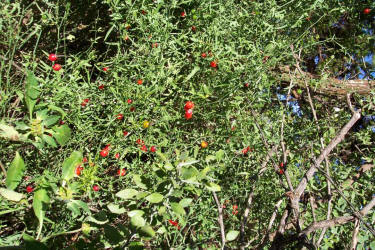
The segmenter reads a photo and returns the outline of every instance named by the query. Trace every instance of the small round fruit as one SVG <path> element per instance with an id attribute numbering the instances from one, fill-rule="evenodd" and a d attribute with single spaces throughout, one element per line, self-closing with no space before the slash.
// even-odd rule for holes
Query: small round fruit
<path id="1" fill-rule="evenodd" d="M 233 205 L 233 210 L 237 210 L 238 209 L 238 205 Z"/>
<path id="2" fill-rule="evenodd" d="M 245 83 L 244 86 L 246 88 L 248 88 L 249 87 L 249 83 Z"/>
<path id="3" fill-rule="evenodd" d="M 96 192 L 100 190 L 98 189 L 100 189 L 98 185 L 93 185 L 93 190 Z"/>
<path id="4" fill-rule="evenodd" d="M 143 80 L 142 79 L 138 79 L 137 82 L 138 86 L 139 85 L 143 84 Z"/>
<path id="5" fill-rule="evenodd" d="M 181 12 L 181 17 L 185 17 L 186 15 L 186 13 L 185 12 Z"/>
<path id="6" fill-rule="evenodd" d="M 118 169 L 117 174 L 120 176 L 125 176 L 126 172 L 126 169 Z"/>
<path id="7" fill-rule="evenodd" d="M 146 145 L 142 145 L 141 150 L 145 152 L 147 152 L 147 148 Z"/>
<path id="8" fill-rule="evenodd" d="M 57 59 L 57 55 L 52 53 L 50 54 L 49 55 L 49 60 L 52 61 L 56 61 Z"/>
<path id="9" fill-rule="evenodd" d="M 194 33 L 196 30 L 196 26 L 192 26 L 191 29 Z"/>
<path id="10" fill-rule="evenodd" d="M 75 170 L 75 174 L 78 176 L 81 175 L 81 171 L 83 170 L 83 167 L 79 165 Z"/>
<path id="11" fill-rule="evenodd" d="M 128 99 L 127 102 L 129 104 L 131 104 L 133 101 L 130 99 Z"/>
<path id="12" fill-rule="evenodd" d="M 123 114 L 118 114 L 117 117 L 118 120 L 122 120 L 123 118 Z"/>
<path id="13" fill-rule="evenodd" d="M 133 112 L 135 111 L 135 107 L 130 107 L 130 111 Z"/>
<path id="14" fill-rule="evenodd" d="M 184 107 L 185 111 L 190 109 L 194 109 L 194 103 L 190 101 L 188 101 L 186 102 Z"/>
<path id="15" fill-rule="evenodd" d="M 158 46 L 158 42 L 157 44 L 156 42 L 152 44 L 152 48 L 157 48 Z"/>
<path id="16" fill-rule="evenodd" d="M 55 64 L 52 66 L 53 70 L 57 71 L 61 70 L 62 66 L 59 64 Z"/>
<path id="17" fill-rule="evenodd" d="M 202 149 L 203 148 L 207 148 L 208 147 L 208 143 L 206 141 L 202 141 L 201 144 Z"/>
<path id="18" fill-rule="evenodd" d="M 118 153 L 116 153 L 115 156 L 116 159 L 119 159 L 120 158 L 120 154 Z"/>
<path id="19" fill-rule="evenodd" d="M 154 146 L 153 145 L 150 149 L 151 152 L 156 152 L 156 147 Z"/>
<path id="20" fill-rule="evenodd" d="M 192 118 L 193 112 L 193 110 L 191 109 L 187 109 L 189 110 L 186 110 L 185 114 L 185 118 L 188 120 Z"/>
<path id="21" fill-rule="evenodd" d="M 211 60 L 210 65 L 212 68 L 216 68 L 217 67 L 217 63 L 214 61 L 212 61 Z"/>
<path id="22" fill-rule="evenodd" d="M 207 56 L 207 54 L 206 53 L 202 53 L 201 56 L 202 58 L 206 58 Z"/>
<path id="23" fill-rule="evenodd" d="M 103 157 L 107 157 L 109 153 L 109 152 L 108 148 L 106 148 L 100 151 L 100 155 Z"/>
<path id="24" fill-rule="evenodd" d="M 98 87 L 99 90 L 103 90 L 104 89 L 104 85 L 103 84 Z"/>
<path id="25" fill-rule="evenodd" d="M 365 8 L 363 11 L 364 14 L 366 15 L 370 14 L 371 10 L 370 8 Z"/>
<path id="26" fill-rule="evenodd" d="M 143 127 L 146 128 L 148 128 L 150 124 L 149 121 L 145 120 L 143 123 Z"/>
<path id="27" fill-rule="evenodd" d="M 105 72 L 108 71 L 109 68 L 107 67 L 103 67 L 103 71 Z"/>
<path id="28" fill-rule="evenodd" d="M 123 135 L 126 136 L 130 133 L 127 131 L 123 131 Z"/>
<path id="29" fill-rule="evenodd" d="M 87 163 L 88 161 L 87 157 L 83 157 L 83 163 Z"/>
<path id="30" fill-rule="evenodd" d="M 34 189 L 33 188 L 31 185 L 28 185 L 26 188 L 26 192 L 29 193 L 33 192 Z"/>

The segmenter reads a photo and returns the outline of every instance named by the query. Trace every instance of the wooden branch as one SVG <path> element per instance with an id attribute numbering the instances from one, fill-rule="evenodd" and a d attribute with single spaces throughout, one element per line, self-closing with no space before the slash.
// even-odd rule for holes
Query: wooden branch
<path id="1" fill-rule="evenodd" d="M 359 220 L 357 219 L 356 218 L 355 223 L 354 229 L 353 231 L 351 245 L 350 250 L 355 250 L 357 249 L 358 237 L 357 237 L 359 232 L 360 224 Z"/>
<path id="2" fill-rule="evenodd" d="M 220 228 L 221 235 L 222 247 L 221 249 L 224 249 L 225 247 L 226 240 L 225 239 L 225 229 L 224 225 L 223 220 L 222 206 L 215 192 L 212 192 L 213 196 L 217 206 L 218 210 L 218 221 Z"/>
<path id="3" fill-rule="evenodd" d="M 354 93 L 362 95 L 369 95 L 375 87 L 375 81 L 363 80 L 340 80 L 332 77 L 328 77 L 324 80 L 324 76 L 313 75 L 313 74 L 306 72 L 302 74 L 295 75 L 293 79 L 291 79 L 289 73 L 290 69 L 289 66 L 283 66 L 278 69 L 280 73 L 276 76 L 280 81 L 289 82 L 293 80 L 295 84 L 303 88 L 305 87 L 305 81 L 320 81 L 320 85 L 313 92 L 324 94 L 337 96 L 341 97 L 345 97 L 349 93 Z"/>
<path id="4" fill-rule="evenodd" d="M 337 225 L 341 225 L 349 222 L 355 220 L 356 216 L 354 215 L 350 215 L 352 216 L 347 216 L 337 217 L 333 219 L 329 220 L 325 220 L 313 223 L 301 232 L 299 235 L 300 238 L 306 236 L 312 232 L 317 230 L 320 229 L 337 226 Z M 371 198 L 373 199 L 358 213 L 363 216 L 367 215 L 370 211 L 375 205 L 375 197 Z"/>

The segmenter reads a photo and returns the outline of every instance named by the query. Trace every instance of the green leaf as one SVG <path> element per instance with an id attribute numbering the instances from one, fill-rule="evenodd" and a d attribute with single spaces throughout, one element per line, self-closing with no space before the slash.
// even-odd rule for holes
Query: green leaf
<path id="1" fill-rule="evenodd" d="M 71 136 L 71 129 L 65 124 L 61 126 L 54 126 L 53 129 L 54 132 L 52 134 L 53 136 L 60 145 L 63 146 L 68 142 Z"/>
<path id="2" fill-rule="evenodd" d="M 135 175 L 137 174 L 133 175 L 133 180 L 137 186 L 143 189 L 147 189 L 147 187 L 142 180 L 141 176 L 139 175 Z"/>
<path id="3" fill-rule="evenodd" d="M 144 236 L 154 237 L 156 234 L 152 227 L 148 225 L 141 227 L 140 230 L 141 234 L 146 235 Z"/>
<path id="4" fill-rule="evenodd" d="M 239 231 L 231 230 L 227 233 L 226 238 L 227 241 L 232 241 L 236 239 L 238 236 L 239 235 Z"/>
<path id="5" fill-rule="evenodd" d="M 218 185 L 214 183 L 210 182 L 211 183 L 206 184 L 206 188 L 210 190 L 210 191 L 217 192 L 221 191 L 221 187 Z"/>
<path id="6" fill-rule="evenodd" d="M 127 199 L 131 199 L 132 198 L 138 194 L 138 191 L 134 189 L 126 189 L 122 190 L 117 193 L 116 194 L 117 197 L 127 200 Z"/>
<path id="7" fill-rule="evenodd" d="M 76 167 L 82 162 L 83 157 L 82 153 L 78 151 L 74 151 L 70 156 L 70 157 L 64 160 L 62 167 L 62 179 L 68 181 L 74 177 Z"/>
<path id="8" fill-rule="evenodd" d="M 48 247 L 42 243 L 36 240 L 32 237 L 24 233 L 23 235 L 23 239 L 25 243 L 25 249 L 32 250 L 48 250 Z"/>
<path id="9" fill-rule="evenodd" d="M 197 66 L 196 65 L 189 75 L 185 78 L 184 82 L 186 82 L 190 80 L 190 79 L 201 69 Z"/>
<path id="10" fill-rule="evenodd" d="M 0 195 L 4 197 L 6 199 L 12 201 L 18 202 L 25 197 L 24 196 L 23 194 L 22 194 L 9 189 L 1 188 L 0 189 Z"/>
<path id="11" fill-rule="evenodd" d="M 66 115 L 66 112 L 62 109 L 59 107 L 55 106 L 51 104 L 49 105 L 48 106 L 49 109 L 60 113 L 62 117 L 61 117 L 63 120 Z"/>
<path id="12" fill-rule="evenodd" d="M 19 141 L 20 139 L 20 135 L 15 129 L 13 126 L 9 126 L 4 124 L 0 124 L 0 137 L 2 137 L 9 140 L 14 141 Z"/>
<path id="13" fill-rule="evenodd" d="M 16 155 L 11 164 L 7 172 L 6 183 L 7 188 L 13 190 L 17 187 L 19 183 L 22 179 L 25 169 L 25 165 L 23 160 L 21 156 L 20 156 L 18 152 L 16 152 Z"/>
<path id="14" fill-rule="evenodd" d="M 130 221 L 133 226 L 138 227 L 143 227 L 146 223 L 144 219 L 142 219 L 144 218 L 138 215 L 135 216 L 131 217 L 131 220 Z"/>
<path id="15" fill-rule="evenodd" d="M 43 121 L 44 126 L 48 127 L 47 128 L 51 126 L 52 125 L 56 124 L 60 119 L 60 116 L 54 115 L 50 116 L 49 116 L 44 120 Z"/>
<path id="16" fill-rule="evenodd" d="M 38 83 L 34 74 L 30 71 L 28 71 L 27 74 L 25 89 L 26 89 L 25 98 L 26 105 L 28 109 L 29 112 L 29 116 L 32 117 L 32 113 L 38 97 L 39 97 L 40 91 L 38 87 Z"/>
<path id="17" fill-rule="evenodd" d="M 221 161 L 224 157 L 225 153 L 224 154 L 224 150 L 220 150 L 216 152 L 216 159 L 217 161 Z"/>
<path id="18" fill-rule="evenodd" d="M 41 230 L 43 225 L 43 221 L 45 216 L 45 213 L 47 209 L 47 204 L 49 203 L 50 199 L 46 190 L 44 189 L 40 189 L 35 192 L 33 200 L 33 209 L 35 214 L 39 221 L 39 233 Z"/>
<path id="19" fill-rule="evenodd" d="M 99 225 L 103 225 L 109 222 L 109 221 L 105 213 L 106 212 L 101 211 L 100 212 L 94 215 L 95 216 L 90 216 L 86 219 L 89 221 Z"/>
<path id="20" fill-rule="evenodd" d="M 186 215 L 186 213 L 183 207 L 178 203 L 173 202 L 170 204 L 172 209 L 176 214 L 181 215 Z"/>
<path id="21" fill-rule="evenodd" d="M 184 208 L 187 207 L 191 204 L 191 202 L 194 200 L 190 198 L 185 198 L 183 199 L 178 203 Z"/>
<path id="22" fill-rule="evenodd" d="M 131 210 L 133 211 L 129 211 L 128 214 L 129 217 L 140 216 L 141 216 L 145 213 L 144 212 L 143 210 Z"/>
<path id="23" fill-rule="evenodd" d="M 145 199 L 151 203 L 159 203 L 163 200 L 164 196 L 159 193 L 152 193 L 152 194 L 146 197 Z"/>
<path id="24" fill-rule="evenodd" d="M 43 134 L 42 137 L 43 141 L 44 141 L 49 145 L 53 147 L 57 147 L 57 145 L 55 141 L 51 136 Z"/>
<path id="25" fill-rule="evenodd" d="M 113 213 L 117 214 L 121 214 L 126 212 L 125 208 L 119 208 L 121 207 L 117 204 L 111 203 L 110 202 L 107 206 L 109 210 Z"/>
<path id="26" fill-rule="evenodd" d="M 187 168 L 182 168 L 181 171 L 181 178 L 184 180 L 188 180 L 196 177 L 199 173 L 199 171 L 194 167 L 191 167 Z"/>
<path id="27" fill-rule="evenodd" d="M 87 203 L 84 202 L 80 200 L 71 200 L 71 203 L 75 204 L 85 212 L 88 214 L 90 214 L 91 213 L 89 208 L 87 204 Z"/>

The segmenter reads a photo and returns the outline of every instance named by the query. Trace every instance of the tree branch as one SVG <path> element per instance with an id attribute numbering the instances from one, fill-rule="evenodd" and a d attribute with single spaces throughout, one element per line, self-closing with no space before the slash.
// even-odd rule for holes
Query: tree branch
<path id="1" fill-rule="evenodd" d="M 218 221 L 220 228 L 221 235 L 222 247 L 221 249 L 224 249 L 226 240 L 225 239 L 225 229 L 224 225 L 223 220 L 222 206 L 218 199 L 218 198 L 215 192 L 212 192 L 213 196 L 217 206 L 219 215 L 218 216 Z"/>

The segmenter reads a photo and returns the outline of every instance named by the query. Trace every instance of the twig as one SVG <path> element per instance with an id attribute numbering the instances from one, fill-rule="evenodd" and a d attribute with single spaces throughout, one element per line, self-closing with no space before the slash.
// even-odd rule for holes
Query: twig
<path id="1" fill-rule="evenodd" d="M 7 172 L 4 166 L 0 160 L 0 167 L 2 170 L 5 177 L 7 177 Z"/>
<path id="2" fill-rule="evenodd" d="M 217 197 L 216 193 L 214 192 L 212 192 L 213 196 L 217 206 L 219 215 L 218 216 L 218 222 L 220 227 L 221 237 L 222 245 L 221 249 L 224 249 L 226 240 L 225 239 L 225 229 L 223 221 L 222 206 Z"/>
<path id="3" fill-rule="evenodd" d="M 51 238 L 56 237 L 61 235 L 72 234 L 77 233 L 83 230 L 80 227 L 79 229 L 71 231 L 66 232 L 62 232 L 54 234 L 53 234 L 42 239 L 41 242 L 45 242 L 49 240 Z"/>
<path id="4" fill-rule="evenodd" d="M 348 103 L 349 108 L 353 114 L 355 111 L 352 105 L 351 100 L 351 95 L 352 94 L 348 93 L 346 95 L 347 101 L 347 105 Z"/>
<path id="5" fill-rule="evenodd" d="M 354 229 L 353 231 L 351 245 L 350 250 L 355 250 L 358 242 L 358 236 L 360 225 L 359 221 L 357 218 L 355 221 Z"/>

